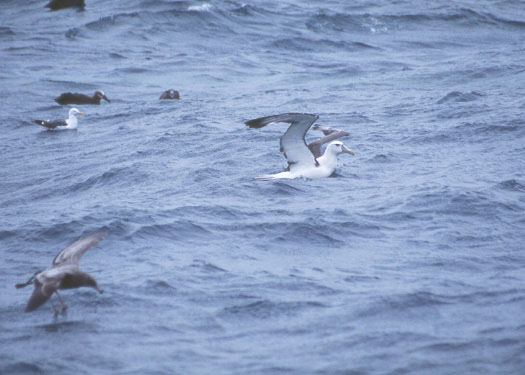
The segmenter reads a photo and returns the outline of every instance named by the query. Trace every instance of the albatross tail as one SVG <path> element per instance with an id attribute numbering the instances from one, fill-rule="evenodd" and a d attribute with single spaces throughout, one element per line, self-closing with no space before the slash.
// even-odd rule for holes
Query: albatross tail
<path id="1" fill-rule="evenodd" d="M 14 286 L 18 289 L 23 288 L 27 286 L 32 284 L 36 275 L 43 271 L 38 271 L 36 272 L 35 272 L 33 276 L 32 276 L 24 283 L 19 283 Z"/>

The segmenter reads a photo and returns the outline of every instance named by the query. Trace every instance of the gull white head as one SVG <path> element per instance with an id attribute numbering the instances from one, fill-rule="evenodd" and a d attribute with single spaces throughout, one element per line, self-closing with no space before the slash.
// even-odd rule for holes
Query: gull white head
<path id="1" fill-rule="evenodd" d="M 71 108 L 69 111 L 69 118 L 75 117 L 77 115 L 83 115 L 83 113 L 76 108 Z"/>
<path id="2" fill-rule="evenodd" d="M 340 141 L 333 141 L 328 145 L 326 151 L 324 152 L 329 152 L 334 154 L 337 155 L 341 153 L 347 153 L 355 156 L 355 152 L 349 149 Z"/>

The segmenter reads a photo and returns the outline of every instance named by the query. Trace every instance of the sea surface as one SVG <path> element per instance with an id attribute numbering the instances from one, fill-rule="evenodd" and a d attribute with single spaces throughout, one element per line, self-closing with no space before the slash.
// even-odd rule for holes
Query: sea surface
<path id="1" fill-rule="evenodd" d="M 478 1 L 357 0 L 87 1 L 85 9 L 48 10 L 42 0 L 1 0 L 0 11 L 0 374 L 25 374 L 525 374 L 525 2 L 518 0 Z M 286 165 L 278 144 L 287 124 L 272 124 L 262 129 L 249 129 L 243 122 L 257 117 L 288 112 L 318 113 L 320 124 L 347 130 L 351 135 L 343 140 L 357 155 L 340 155 L 337 172 L 331 179 L 258 181 L 255 176 L 282 171 Z M 56 318 L 48 304 L 29 314 L 23 313 L 32 287 L 18 290 L 13 286 L 51 264 L 53 257 L 73 240 L 106 226 L 110 236 L 87 252 L 80 265 L 97 279 L 105 294 L 86 288 L 62 292 L 70 309 Z M 75 106 L 84 112 L 77 130 L 51 132 L 31 122 L 35 119 L 66 119 L 69 108 L 53 102 L 59 94 L 70 91 L 90 94 L 101 88 L 112 103 Z M 180 92 L 181 101 L 159 101 L 160 93 L 172 87 Z M 307 141 L 320 136 L 310 130 Z"/>

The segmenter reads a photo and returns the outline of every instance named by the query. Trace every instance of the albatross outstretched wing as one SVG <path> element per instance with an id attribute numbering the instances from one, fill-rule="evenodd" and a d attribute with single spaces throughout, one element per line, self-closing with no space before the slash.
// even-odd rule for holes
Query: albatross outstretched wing
<path id="1" fill-rule="evenodd" d="M 284 154 L 288 162 L 290 170 L 297 168 L 309 167 L 318 165 L 314 155 L 308 147 L 305 141 L 305 135 L 312 125 L 318 119 L 317 115 L 312 114 L 290 113 L 282 114 L 263 117 L 247 121 L 246 125 L 253 128 L 261 128 L 271 123 L 282 122 L 291 124 L 280 140 L 280 149 Z"/>
<path id="2" fill-rule="evenodd" d="M 60 252 L 53 260 L 52 265 L 55 266 L 66 264 L 77 264 L 84 253 L 93 246 L 95 245 L 107 236 L 107 231 L 104 227 L 98 230 L 79 239 Z"/>

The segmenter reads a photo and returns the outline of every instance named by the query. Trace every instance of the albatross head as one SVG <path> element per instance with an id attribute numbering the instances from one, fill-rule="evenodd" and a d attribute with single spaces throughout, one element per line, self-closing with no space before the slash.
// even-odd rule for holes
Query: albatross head
<path id="1" fill-rule="evenodd" d="M 98 292 L 102 294 L 103 292 L 104 291 L 100 288 L 99 287 L 95 279 L 90 275 L 86 273 L 85 273 L 81 276 L 82 282 L 81 280 L 83 286 L 91 287 L 98 291 Z"/>
<path id="2" fill-rule="evenodd" d="M 328 151 L 333 153 L 337 155 L 341 153 L 347 153 L 355 156 L 355 152 L 347 148 L 342 142 L 338 141 L 333 141 L 328 145 L 327 150 Z"/>
<path id="3" fill-rule="evenodd" d="M 72 117 L 78 115 L 83 115 L 83 113 L 76 108 L 71 108 L 69 111 L 69 117 Z"/>
<path id="4" fill-rule="evenodd" d="M 110 103 L 110 101 L 106 96 L 102 90 L 97 90 L 94 95 L 95 97 L 96 98 L 100 100 L 100 99 L 104 99 L 105 100 L 109 103 Z"/>

